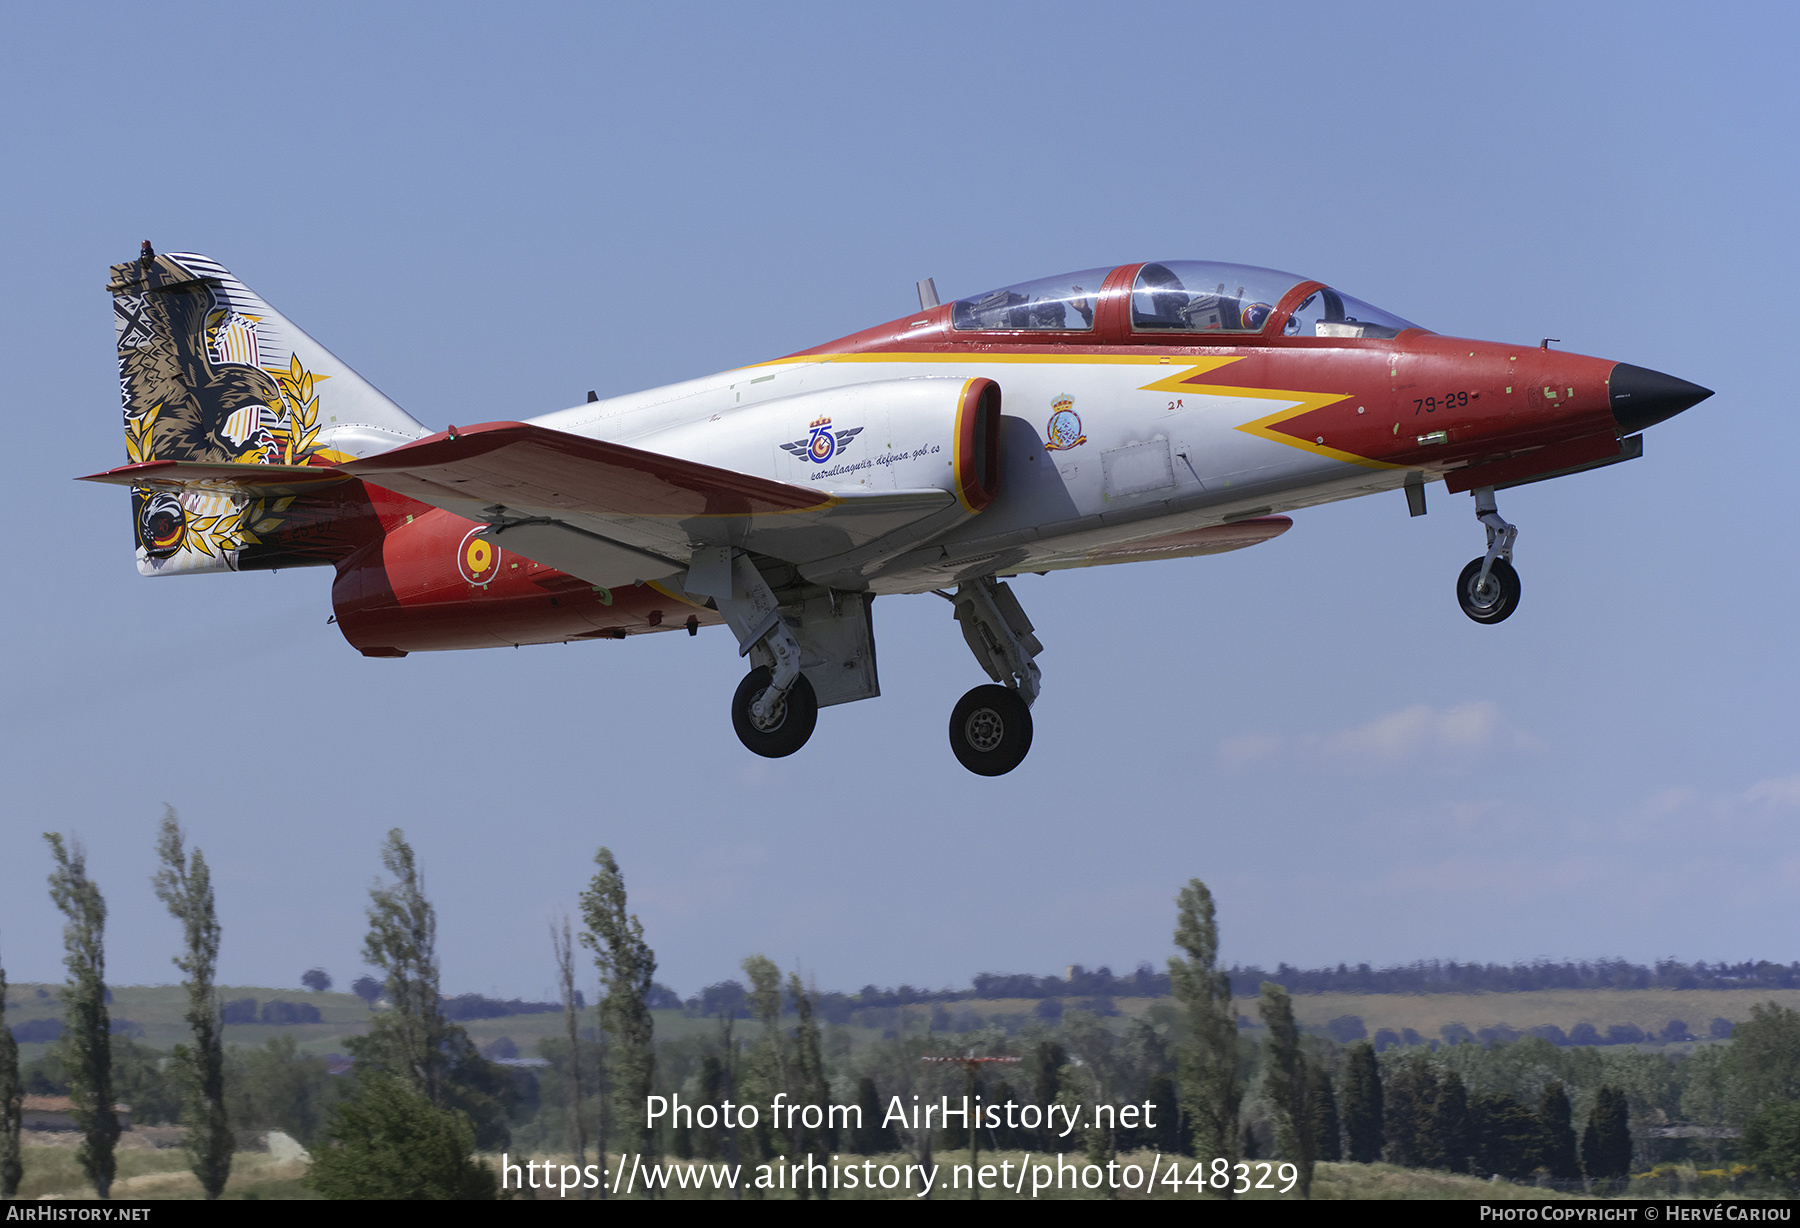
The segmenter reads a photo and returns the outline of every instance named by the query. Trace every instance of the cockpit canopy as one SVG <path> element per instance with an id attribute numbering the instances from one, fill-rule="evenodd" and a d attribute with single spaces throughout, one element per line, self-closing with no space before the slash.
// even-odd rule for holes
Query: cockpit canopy
<path id="1" fill-rule="evenodd" d="M 1092 331 L 1097 294 L 1112 269 L 1100 268 L 1016 285 L 953 303 L 953 326 L 959 330 L 1019 330 Z"/>
<path id="2" fill-rule="evenodd" d="M 1169 261 L 1145 264 L 1139 270 L 1129 293 L 1131 328 L 1133 332 L 1255 335 L 1264 334 L 1287 293 L 1311 279 L 1264 268 L 1216 262 Z M 1100 268 L 1008 287 L 953 303 L 952 322 L 957 330 L 1082 332 L 1094 329 L 1097 291 L 1112 270 Z M 1319 287 L 1281 321 L 1281 335 L 1336 338 L 1387 338 L 1418 326 L 1337 290 Z"/>

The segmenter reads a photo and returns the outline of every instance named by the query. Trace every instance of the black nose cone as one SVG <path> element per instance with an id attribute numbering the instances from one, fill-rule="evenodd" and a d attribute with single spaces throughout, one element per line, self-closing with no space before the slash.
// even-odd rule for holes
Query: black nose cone
<path id="1" fill-rule="evenodd" d="M 1621 433 L 1635 433 L 1670 418 L 1714 394 L 1711 390 L 1665 374 L 1621 362 L 1614 367 L 1609 382 L 1610 406 Z"/>

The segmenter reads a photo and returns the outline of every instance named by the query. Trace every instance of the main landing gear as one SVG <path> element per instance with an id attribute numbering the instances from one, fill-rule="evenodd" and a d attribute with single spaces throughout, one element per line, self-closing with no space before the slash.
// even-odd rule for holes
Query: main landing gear
<path id="1" fill-rule="evenodd" d="M 1521 592 L 1521 582 L 1511 563 L 1513 545 L 1518 529 L 1498 515 L 1493 486 L 1474 490 L 1477 517 L 1486 529 L 1488 548 L 1485 556 L 1471 560 L 1457 580 L 1457 599 L 1464 613 L 1478 623 L 1491 624 L 1503 621 L 1517 608 Z"/>
<path id="2" fill-rule="evenodd" d="M 734 730 L 749 751 L 775 759 L 796 753 L 810 737 L 816 725 L 819 704 L 815 689 L 802 672 L 802 648 L 781 616 L 779 603 L 766 580 L 748 556 L 725 546 L 696 549 L 684 585 L 689 593 L 712 597 L 740 644 L 740 655 L 749 657 L 753 667 L 737 687 L 730 706 Z"/>
<path id="3" fill-rule="evenodd" d="M 820 707 L 877 696 L 869 596 L 857 593 L 807 591 L 789 587 L 786 614 L 769 582 L 749 556 L 728 546 L 696 548 L 682 586 L 692 597 L 712 597 L 752 667 L 737 688 L 731 703 L 732 727 L 748 750 L 768 758 L 786 757 L 802 749 L 814 731 Z M 1008 585 L 989 577 L 963 582 L 954 593 L 938 592 L 950 602 L 971 651 L 994 684 L 973 688 L 955 705 L 948 728 L 952 751 L 965 768 L 980 776 L 1001 776 L 1015 769 L 1028 754 L 1034 733 L 1030 709 L 1041 689 L 1041 672 L 1033 660 L 1044 648 Z"/>
<path id="4" fill-rule="evenodd" d="M 1032 659 L 1044 649 L 1008 585 L 986 577 L 961 584 L 954 596 L 939 593 L 954 603 L 954 615 L 974 656 L 997 685 L 980 685 L 964 695 L 952 711 L 949 726 L 951 748 L 961 764 L 976 775 L 1000 776 L 1020 765 L 1031 747 L 1033 729 L 1030 708 L 1041 688 L 1041 672 Z"/>
<path id="5" fill-rule="evenodd" d="M 813 734 L 818 714 L 818 703 L 813 687 L 802 673 L 784 694 L 773 688 L 773 671 L 764 665 L 751 670 L 739 684 L 731 702 L 733 728 L 743 744 L 756 754 L 770 758 L 785 757 L 798 751 Z"/>

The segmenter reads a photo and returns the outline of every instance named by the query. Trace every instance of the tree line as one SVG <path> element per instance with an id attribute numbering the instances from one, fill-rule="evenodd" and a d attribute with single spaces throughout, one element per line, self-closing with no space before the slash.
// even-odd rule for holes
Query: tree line
<path id="1" fill-rule="evenodd" d="M 435 919 L 413 851 L 397 828 L 380 849 L 385 876 L 371 890 L 363 958 L 383 975 L 369 1032 L 350 1041 L 355 1067 L 341 1076 L 282 1036 L 259 1048 L 225 1050 L 214 974 L 221 935 L 204 858 L 188 848 L 172 811 L 160 829 L 154 889 L 180 926 L 190 1037 L 160 1074 L 160 1056 L 111 1031 L 104 980 L 104 903 L 79 845 L 50 834 L 52 900 L 65 916 L 64 1033 L 51 1055 L 22 1075 L 0 1003 L 0 1192 L 18 1188 L 19 1102 L 30 1081 L 55 1074 L 74 1100 L 82 1134 L 81 1162 L 102 1198 L 109 1192 L 120 1125 L 110 1107 L 119 1096 L 181 1116 L 192 1169 L 210 1198 L 224 1190 L 239 1129 L 276 1123 L 313 1148 L 309 1184 L 333 1197 L 493 1197 L 497 1178 L 477 1154 L 522 1145 L 528 1153 L 573 1155 L 580 1167 L 622 1152 L 749 1164 L 821 1154 L 907 1152 L 926 1163 L 935 1149 L 1083 1151 L 1097 1163 L 1144 1147 L 1228 1165 L 1272 1158 L 1295 1164 L 1303 1197 L 1320 1161 L 1374 1161 L 1506 1177 L 1613 1184 L 1650 1158 L 1653 1130 L 1685 1123 L 1694 1139 L 1677 1144 L 1717 1157 L 1730 1150 L 1788 1189 L 1800 1155 L 1800 1015 L 1770 1003 L 1724 1042 L 1691 1053 L 1561 1048 L 1540 1037 L 1385 1045 L 1305 1033 L 1296 1023 L 1287 986 L 1262 982 L 1255 1026 L 1238 1015 L 1235 969 L 1219 965 L 1219 928 L 1211 893 L 1196 879 L 1178 893 L 1167 994 L 1127 1020 L 1079 1009 L 945 1035 L 932 1010 L 900 1010 L 881 1039 L 861 1041 L 827 1017 L 824 995 L 758 953 L 744 958 L 738 992 L 701 996 L 711 1026 L 658 1039 L 656 959 L 610 850 L 599 848 L 576 922 L 565 918 L 550 931 L 564 1019 L 561 1038 L 540 1043 L 542 1072 L 503 1067 L 478 1053 L 439 986 Z M 1079 1130 L 1016 1121 L 977 1128 L 894 1124 L 885 1105 L 968 1094 L 991 1104 L 1160 1106 L 1153 1117 L 1086 1119 Z M 854 1104 L 864 1109 L 854 1125 L 773 1117 L 675 1129 L 645 1113 L 649 1096 L 680 1096 L 687 1105 Z M 1006 1057 L 1011 1062 L 968 1072 L 945 1057 Z M 591 976 L 601 991 L 592 1011 L 577 984 Z"/>
<path id="2" fill-rule="evenodd" d="M 1291 993 L 1404 994 L 1433 993 L 1520 992 L 1562 989 L 1800 989 L 1800 961 L 1787 964 L 1764 961 L 1686 963 L 1670 959 L 1643 966 L 1620 958 L 1585 961 L 1540 961 L 1506 964 L 1429 960 L 1377 968 L 1368 963 L 1304 970 L 1281 962 L 1271 972 L 1255 965 L 1233 965 L 1225 970 L 1237 985 L 1276 983 Z M 1115 974 L 1107 967 L 1091 969 L 1071 964 L 1065 976 L 986 973 L 975 975 L 969 990 L 864 987 L 856 994 L 822 994 L 818 1007 L 830 1015 L 865 1007 L 968 1000 L 1074 998 L 1167 997 L 1173 992 L 1170 974 L 1143 962 L 1130 974 Z M 714 990 L 729 992 L 727 983 L 703 991 L 685 1003 L 690 1013 L 710 1013 Z"/>

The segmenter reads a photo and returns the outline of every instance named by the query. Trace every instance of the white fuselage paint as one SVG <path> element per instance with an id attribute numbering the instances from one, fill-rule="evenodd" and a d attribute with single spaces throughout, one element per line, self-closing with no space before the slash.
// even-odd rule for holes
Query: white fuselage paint
<path id="1" fill-rule="evenodd" d="M 1000 574 L 1078 566 L 1097 548 L 1399 488 L 1406 471 L 1362 466 L 1266 440 L 1236 428 L 1301 401 L 1256 396 L 1148 391 L 1143 386 L 1179 373 L 1198 359 L 1034 356 L 985 354 L 831 355 L 752 367 L 571 407 L 530 420 L 535 425 L 699 461 L 839 495 L 926 485 L 914 475 L 865 467 L 812 483 L 806 458 L 796 458 L 780 445 L 806 438 L 811 419 L 801 411 L 784 420 L 779 401 L 876 381 L 994 379 L 1002 390 L 999 496 L 985 511 L 885 565 L 867 581 L 874 593 L 909 593 L 934 589 L 1001 556 Z M 1048 421 L 1065 398 L 1079 417 L 1082 443 L 1062 449 L 1046 448 Z M 831 425 L 839 429 L 861 425 L 853 416 L 838 416 Z"/>

